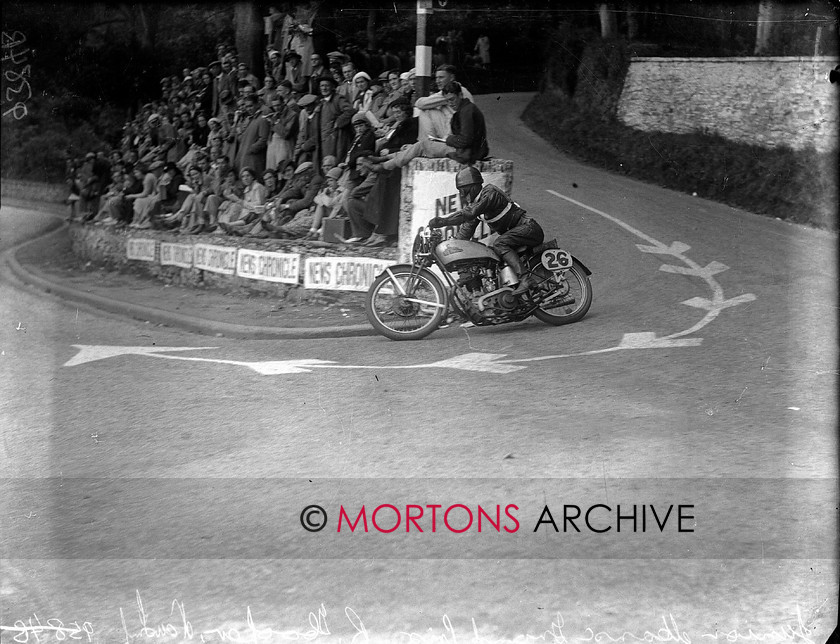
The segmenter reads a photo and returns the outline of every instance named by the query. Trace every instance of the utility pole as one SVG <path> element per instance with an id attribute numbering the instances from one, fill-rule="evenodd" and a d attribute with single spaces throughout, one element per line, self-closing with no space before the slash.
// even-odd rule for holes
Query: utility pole
<path id="1" fill-rule="evenodd" d="M 432 82 L 431 72 L 432 58 L 432 47 L 427 44 L 427 27 L 428 17 L 433 13 L 432 0 L 417 0 L 417 24 L 415 58 L 415 96 L 419 98 L 428 95 Z"/>

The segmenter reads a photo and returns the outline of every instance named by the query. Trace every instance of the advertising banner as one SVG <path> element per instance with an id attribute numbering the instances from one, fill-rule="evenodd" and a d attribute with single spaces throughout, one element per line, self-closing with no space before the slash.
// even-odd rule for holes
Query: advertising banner
<path id="1" fill-rule="evenodd" d="M 206 244 L 196 244 L 194 247 L 194 267 L 198 269 L 205 270 L 211 272 L 229 275 L 234 275 L 236 271 L 237 248 L 226 246 L 218 246 Z"/>
<path id="2" fill-rule="evenodd" d="M 153 262 L 156 260 L 155 251 L 155 240 L 151 239 L 129 238 L 126 243 L 126 253 L 127 259 Z"/>
<path id="3" fill-rule="evenodd" d="M 269 252 L 243 248 L 238 250 L 236 274 L 241 277 L 258 280 L 291 284 L 297 284 L 299 279 L 300 263 L 300 254 Z"/>
<path id="4" fill-rule="evenodd" d="M 306 259 L 304 274 L 304 287 L 314 289 L 352 291 L 366 291 L 375 278 L 388 266 L 395 264 L 395 262 L 376 258 L 352 257 L 314 257 Z"/>
<path id="5" fill-rule="evenodd" d="M 160 261 L 161 265 L 171 265 L 186 268 L 192 268 L 193 264 L 193 244 L 161 242 L 160 249 Z"/>

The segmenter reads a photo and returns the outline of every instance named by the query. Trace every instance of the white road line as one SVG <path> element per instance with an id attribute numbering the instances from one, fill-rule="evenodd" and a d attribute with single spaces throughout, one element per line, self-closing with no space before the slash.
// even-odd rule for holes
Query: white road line
<path id="1" fill-rule="evenodd" d="M 707 283 L 711 291 L 711 299 L 696 297 L 683 301 L 684 305 L 706 310 L 705 316 L 690 328 L 654 339 L 658 342 L 670 340 L 695 333 L 713 321 L 724 309 L 755 300 L 756 296 L 751 293 L 743 294 L 726 300 L 722 287 L 714 276 L 729 269 L 727 265 L 714 260 L 705 266 L 701 266 L 686 256 L 685 252 L 691 249 L 689 245 L 679 241 L 675 241 L 669 245 L 662 243 L 614 216 L 569 197 L 553 190 L 546 190 L 551 194 L 609 220 L 637 237 L 646 241 L 649 245 L 637 244 L 637 248 L 644 253 L 668 255 L 682 262 L 686 266 L 675 266 L 667 263 L 660 266 L 660 271 L 670 273 L 698 277 Z M 627 334 L 621 344 L 637 344 L 641 334 Z M 646 348 L 656 348 L 650 344 Z"/>

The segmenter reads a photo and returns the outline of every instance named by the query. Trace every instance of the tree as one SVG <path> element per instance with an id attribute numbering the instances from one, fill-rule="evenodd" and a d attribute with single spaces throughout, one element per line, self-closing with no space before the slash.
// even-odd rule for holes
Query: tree
<path id="1" fill-rule="evenodd" d="M 774 0 L 761 0 L 759 4 L 758 11 L 756 38 L 754 53 L 756 55 L 766 54 L 769 50 L 770 40 L 772 32 L 775 9 Z"/>
<path id="2" fill-rule="evenodd" d="M 240 1 L 235 3 L 234 8 L 235 44 L 240 62 L 247 64 L 252 73 L 261 74 L 263 62 L 261 47 L 263 30 L 263 19 L 256 3 L 252 1 Z"/>
<path id="3" fill-rule="evenodd" d="M 375 51 L 377 44 L 376 21 L 378 10 L 374 8 L 369 9 L 366 28 L 367 40 L 367 49 L 370 51 Z"/>
<path id="4" fill-rule="evenodd" d="M 618 34 L 618 31 L 616 15 L 614 9 L 607 3 L 600 3 L 598 7 L 601 25 L 601 35 L 603 39 L 609 39 L 616 38 Z"/>

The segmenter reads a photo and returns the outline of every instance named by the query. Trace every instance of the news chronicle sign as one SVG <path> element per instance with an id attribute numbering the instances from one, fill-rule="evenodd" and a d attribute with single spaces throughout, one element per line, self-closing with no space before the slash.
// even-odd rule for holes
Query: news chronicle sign
<path id="1" fill-rule="evenodd" d="M 160 261 L 161 265 L 171 265 L 186 268 L 192 268 L 193 264 L 193 250 L 194 248 L 192 244 L 160 242 Z"/>
<path id="2" fill-rule="evenodd" d="M 301 271 L 301 255 L 297 253 L 283 253 L 216 245 L 161 242 L 159 261 L 161 265 L 191 268 L 250 279 L 295 285 L 299 283 Z M 306 260 L 303 270 L 305 288 L 314 289 L 365 292 L 378 274 L 395 262 L 376 258 L 354 257 L 311 257 Z M 127 243 L 127 259 L 156 262 L 155 239 L 129 239 Z"/>
<path id="3" fill-rule="evenodd" d="M 194 268 L 227 275 L 234 275 L 236 271 L 236 266 L 237 248 L 226 246 L 220 246 L 205 244 L 196 244 L 194 247 Z"/>
<path id="4" fill-rule="evenodd" d="M 126 243 L 126 255 L 128 260 L 134 260 L 154 262 L 156 260 L 155 247 L 156 243 L 154 239 L 129 238 Z"/>
<path id="5" fill-rule="evenodd" d="M 237 276 L 258 280 L 291 284 L 297 284 L 299 279 L 300 254 L 269 252 L 240 248 L 237 259 Z"/>
<path id="6" fill-rule="evenodd" d="M 353 257 L 312 257 L 306 259 L 304 273 L 304 287 L 310 289 L 317 289 L 347 291 L 367 291 L 374 279 L 387 267 L 396 263 L 391 261 L 373 258 Z"/>

